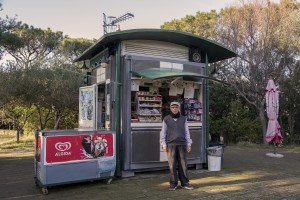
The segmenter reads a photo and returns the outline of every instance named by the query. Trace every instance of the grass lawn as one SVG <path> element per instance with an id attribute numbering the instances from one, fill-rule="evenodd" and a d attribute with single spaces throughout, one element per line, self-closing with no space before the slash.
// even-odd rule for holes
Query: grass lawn
<path id="1" fill-rule="evenodd" d="M 16 138 L 16 134 L 15 131 L 9 130 L 1 130 L 0 128 L 0 144 L 9 140 L 11 140 L 15 138 Z"/>
<path id="2" fill-rule="evenodd" d="M 228 146 L 245 147 L 256 149 L 269 149 L 271 153 L 272 151 L 273 153 L 274 148 L 273 144 L 257 144 L 246 142 L 240 142 L 236 144 L 231 144 Z M 280 144 L 277 148 L 276 146 L 277 152 L 278 153 L 280 153 L 280 150 L 283 149 L 288 150 L 292 152 L 300 152 L 300 144 L 291 143 L 289 144 Z"/>
<path id="3" fill-rule="evenodd" d="M 24 135 L 20 136 L 20 140 L 18 144 L 16 141 L 16 131 L 14 130 L 0 130 L 0 153 L 3 154 L 12 153 L 17 154 L 21 154 L 21 155 L 25 153 L 32 152 L 34 151 L 34 134 L 28 134 L 27 136 L 26 132 Z"/>

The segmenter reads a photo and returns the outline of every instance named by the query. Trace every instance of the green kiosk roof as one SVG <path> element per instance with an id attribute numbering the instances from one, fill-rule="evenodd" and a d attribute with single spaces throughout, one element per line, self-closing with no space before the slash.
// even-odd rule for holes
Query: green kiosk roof
<path id="1" fill-rule="evenodd" d="M 208 57 L 208 62 L 210 63 L 234 57 L 238 54 L 233 51 L 220 44 L 208 39 L 194 35 L 190 33 L 178 31 L 158 29 L 133 29 L 131 30 L 126 30 L 117 32 L 113 32 L 106 34 L 99 39 L 95 44 L 90 47 L 74 60 L 74 62 L 86 60 L 90 59 L 97 55 L 101 51 L 108 47 L 115 46 L 116 42 L 128 40 L 152 40 L 159 41 L 168 42 L 188 47 L 198 48 L 203 51 L 207 53 Z"/>

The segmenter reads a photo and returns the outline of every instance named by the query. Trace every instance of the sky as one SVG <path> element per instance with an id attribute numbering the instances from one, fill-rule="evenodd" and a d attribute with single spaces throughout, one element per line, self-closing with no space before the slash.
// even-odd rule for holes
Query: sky
<path id="1" fill-rule="evenodd" d="M 222 8 L 232 5 L 239 0 L 104 0 L 19 0 L 0 0 L 3 9 L 0 13 L 0 17 L 7 15 L 10 17 L 16 16 L 17 20 L 35 27 L 44 29 L 49 28 L 53 31 L 60 31 L 72 38 L 77 38 L 98 39 L 103 36 L 103 13 L 109 16 L 119 17 L 128 12 L 133 14 L 134 18 L 121 22 L 120 25 L 121 30 L 144 28 L 159 28 L 165 22 L 175 19 L 179 19 L 183 18 L 187 15 L 195 15 L 197 11 L 208 12 L 213 9 L 218 11 Z M 272 0 L 275 2 L 279 2 L 279 0 Z"/>

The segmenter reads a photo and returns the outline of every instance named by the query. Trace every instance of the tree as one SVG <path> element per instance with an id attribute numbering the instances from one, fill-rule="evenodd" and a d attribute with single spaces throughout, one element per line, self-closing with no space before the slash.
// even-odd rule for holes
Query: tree
<path id="1" fill-rule="evenodd" d="M 10 99 L 10 101 L 5 104 L 3 108 L 5 112 L 5 118 L 11 119 L 14 127 L 17 131 L 16 138 L 17 143 L 19 143 L 20 134 L 21 136 L 24 132 L 24 128 L 28 120 L 32 114 L 33 113 L 32 109 L 32 105 L 29 105 L 21 99 L 20 98 L 18 99 Z"/>
<path id="2" fill-rule="evenodd" d="M 299 138 L 300 129 L 300 125 L 297 123 L 300 119 L 300 111 L 299 107 L 300 97 L 299 79 L 300 75 L 300 65 L 299 56 L 292 60 L 293 64 L 289 65 L 284 75 L 283 79 L 280 80 L 280 102 L 281 107 L 280 112 L 281 119 L 284 123 L 282 128 L 286 133 L 290 134 L 291 137 L 295 137 Z M 292 39 L 292 42 L 295 42 L 295 47 L 300 47 L 300 11 L 299 9 L 295 12 L 291 13 L 291 19 L 289 23 L 292 27 L 296 27 L 293 29 L 292 36 L 294 38 L 299 38 L 297 39 Z M 294 4 L 287 2 L 287 7 L 293 7 Z"/>
<path id="3" fill-rule="evenodd" d="M 22 132 L 27 122 L 34 122 L 38 121 L 38 126 L 29 126 L 35 129 L 43 129 L 47 128 L 53 119 L 52 128 L 57 129 L 61 121 L 67 116 L 77 117 L 74 113 L 78 113 L 78 87 L 83 84 L 83 74 L 80 73 L 78 63 L 72 63 L 72 58 L 83 52 L 92 41 L 83 39 L 75 39 L 65 38 L 64 41 L 62 32 L 53 32 L 49 29 L 45 30 L 22 24 L 11 30 L 13 41 L 9 43 L 5 43 L 4 49 L 15 59 L 1 65 L 0 75 L 1 79 L 0 82 L 3 89 L 0 92 L 0 106 L 5 109 L 7 119 L 13 120 L 16 128 L 18 129 L 17 134 L 17 139 Z"/>
<path id="4" fill-rule="evenodd" d="M 54 117 L 55 121 L 54 128 L 55 129 L 59 128 L 60 121 L 67 116 L 77 116 L 78 112 L 78 89 L 83 83 L 85 75 L 81 73 L 80 68 L 83 65 L 80 63 L 73 63 L 74 58 L 78 57 L 83 51 L 93 44 L 94 41 L 86 39 L 78 38 L 65 38 L 60 42 L 56 58 L 51 64 L 52 68 L 53 77 L 52 83 L 50 87 L 51 91 L 52 108 L 54 108 Z M 74 110 L 76 114 L 74 115 Z"/>
<path id="5" fill-rule="evenodd" d="M 283 78 L 285 73 L 289 66 L 294 64 L 294 60 L 299 54 L 299 46 L 294 46 L 299 43 L 299 39 L 292 34 L 295 32 L 295 27 L 290 24 L 292 13 L 299 11 L 299 4 L 291 0 L 280 1 L 280 4 L 275 4 L 268 1 L 254 1 L 248 4 L 243 2 L 240 6 L 225 8 L 222 12 L 220 31 L 221 41 L 238 53 L 239 57 L 235 62 L 222 69 L 228 81 L 237 89 L 239 93 L 247 102 L 255 107 L 260 119 L 263 129 L 263 137 L 266 132 L 265 99 L 265 89 L 268 79 L 272 78 L 278 83 Z"/>
<path id="6" fill-rule="evenodd" d="M 41 66 L 49 66 L 48 62 L 52 55 L 53 57 L 53 53 L 58 47 L 59 42 L 64 38 L 62 32 L 52 32 L 49 28 L 45 30 L 24 24 L 20 24 L 11 30 L 10 37 L 8 37 L 9 42 L 7 42 L 3 45 L 5 51 L 15 59 L 16 64 L 20 67 L 24 68 L 28 68 L 34 65 L 38 64 Z"/>
<path id="7" fill-rule="evenodd" d="M 73 112 L 78 112 L 78 89 L 83 82 L 83 77 L 80 73 L 76 73 L 77 68 L 74 66 L 66 65 L 64 66 L 54 67 L 50 69 L 43 69 L 39 72 L 43 75 L 39 78 L 36 79 L 42 82 L 40 91 L 35 97 L 35 104 L 40 124 L 39 129 L 45 129 L 50 119 L 55 120 L 52 128 L 57 129 L 59 128 L 60 121 L 65 117 L 69 115 Z"/>
<path id="8" fill-rule="evenodd" d="M 264 136 L 266 132 L 265 95 L 265 89 L 268 79 L 273 78 L 277 84 L 281 82 L 285 79 L 290 79 L 286 75 L 288 71 L 295 69 L 296 63 L 299 58 L 300 37 L 299 36 L 299 3 L 294 0 L 283 0 L 278 4 L 265 0 L 241 1 L 236 5 L 222 9 L 220 13 L 213 11 L 206 13 L 202 13 L 198 12 L 195 17 L 191 16 L 182 19 L 164 23 L 162 28 L 168 29 L 188 31 L 198 35 L 212 39 L 221 43 L 238 53 L 238 58 L 219 62 L 214 64 L 221 76 L 221 79 L 227 82 L 238 91 L 240 96 L 244 98 L 249 104 L 254 107 L 262 125 L 262 135 Z"/>
<path id="9" fill-rule="evenodd" d="M 39 129 L 49 128 L 51 124 L 51 128 L 58 129 L 64 118 L 68 118 L 70 116 L 76 117 L 78 113 L 78 88 L 83 85 L 84 75 L 80 72 L 81 63 L 73 63 L 73 58 L 78 56 L 87 48 L 92 44 L 92 40 L 82 39 L 78 39 L 64 38 L 59 44 L 57 50 L 53 52 L 53 59 L 49 63 L 50 67 L 43 69 L 38 68 L 36 69 L 32 69 L 32 74 L 38 74 L 35 78 L 36 85 L 40 86 L 39 92 L 36 96 L 34 104 L 37 112 L 36 115 L 39 120 Z M 77 122 L 77 117 L 73 119 Z"/>
<path id="10" fill-rule="evenodd" d="M 72 63 L 74 59 L 78 57 L 89 47 L 96 42 L 95 40 L 91 40 L 82 38 L 70 38 L 66 37 L 60 42 L 59 47 L 59 52 L 60 56 L 59 57 L 65 60 L 65 62 L 69 61 L 69 63 Z"/>
<path id="11" fill-rule="evenodd" d="M 217 35 L 216 29 L 217 23 L 219 15 L 215 10 L 211 10 L 210 12 L 197 12 L 195 16 L 189 15 L 179 20 L 175 19 L 169 22 L 165 22 L 161 27 L 161 29 L 174 30 L 179 30 L 188 32 L 207 38 L 211 39 L 215 39 L 217 38 L 216 33 Z"/>
<path id="12" fill-rule="evenodd" d="M 299 81 L 300 73 L 300 62 L 299 62 L 295 65 L 295 69 L 290 73 L 289 73 L 285 75 L 289 77 L 287 78 L 286 78 L 280 82 L 280 106 L 281 104 L 280 111 L 280 118 L 282 122 L 284 122 L 282 126 L 282 130 L 290 135 L 290 137 L 295 137 L 299 138 L 300 126 L 297 122 L 300 120 L 300 79 Z"/>
<path id="13" fill-rule="evenodd" d="M 2 59 L 3 53 L 4 51 L 3 46 L 11 42 L 12 41 L 12 37 L 11 30 L 20 23 L 15 20 L 15 18 L 9 18 L 7 15 L 5 18 L 1 18 L 0 16 L 0 60 Z M 2 4 L 0 2 L 0 13 L 3 9 L 2 8 Z"/>
<path id="14" fill-rule="evenodd" d="M 24 128 L 29 118 L 32 114 L 32 98 L 30 89 L 31 89 L 30 85 L 27 79 L 28 77 L 24 75 L 24 69 L 20 69 L 16 67 L 10 63 L 5 66 L 5 68 L 1 68 L 0 73 L 0 82 L 1 86 L 0 95 L 0 107 L 4 112 L 4 116 L 6 121 L 11 121 L 14 127 L 17 131 L 16 138 L 17 136 L 17 142 L 19 142 L 19 136 L 24 132 Z"/>

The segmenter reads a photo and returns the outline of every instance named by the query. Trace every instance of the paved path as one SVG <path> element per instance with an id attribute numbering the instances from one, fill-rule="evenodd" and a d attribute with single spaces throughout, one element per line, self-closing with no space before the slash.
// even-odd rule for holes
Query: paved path
<path id="1" fill-rule="evenodd" d="M 224 163 L 221 171 L 217 172 L 210 172 L 206 170 L 189 170 L 191 182 L 196 188 L 190 191 L 182 189 L 174 191 L 168 191 L 168 171 L 163 171 L 147 173 L 138 173 L 134 178 L 120 179 L 114 179 L 111 185 L 106 185 L 104 180 L 94 182 L 82 183 L 53 187 L 49 189 L 49 195 L 42 195 L 40 191 L 34 184 L 33 160 L 31 156 L 22 157 L 0 154 L 0 199 L 61 199 L 72 200 L 79 199 L 83 200 L 88 199 L 102 200 L 131 199 L 149 199 L 153 200 L 157 199 L 161 200 L 166 199 L 207 199 L 211 200 L 218 199 L 228 199 L 232 200 L 237 199 L 260 199 L 281 199 L 296 200 L 300 199 L 300 154 L 289 149 L 280 149 L 277 151 L 285 156 L 282 158 L 271 158 L 264 155 L 273 149 L 261 149 L 245 147 L 232 147 L 230 146 L 225 148 Z"/>

